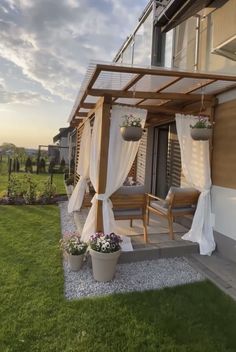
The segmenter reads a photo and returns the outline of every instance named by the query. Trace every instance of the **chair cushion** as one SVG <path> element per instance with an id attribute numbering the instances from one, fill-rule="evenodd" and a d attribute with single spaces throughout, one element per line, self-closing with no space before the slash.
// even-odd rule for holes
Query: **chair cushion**
<path id="1" fill-rule="evenodd" d="M 150 203 L 150 206 L 155 209 L 159 211 L 164 214 L 167 214 L 168 212 L 168 210 L 166 206 L 162 206 L 165 205 L 165 202 L 161 201 L 154 201 Z M 193 213 L 195 211 L 195 207 L 191 206 L 187 207 L 182 207 L 172 208 L 172 212 L 173 214 L 177 214 L 181 212 L 186 212 Z"/>
<path id="2" fill-rule="evenodd" d="M 188 193 L 186 194 L 193 193 L 198 193 L 198 192 L 195 188 L 191 187 L 186 187 L 180 188 L 182 187 L 177 187 L 171 186 L 165 199 L 165 205 L 164 203 L 163 207 L 168 208 L 168 205 L 170 201 L 171 195 L 174 194 L 178 193 L 179 194 L 183 194 Z M 179 206 L 175 208 L 178 208 L 182 206 Z M 190 204 L 189 207 L 191 206 Z"/>
<path id="3" fill-rule="evenodd" d="M 124 186 L 120 187 L 117 191 L 117 194 L 140 194 L 145 193 L 145 186 L 143 185 L 138 185 L 136 186 Z"/>
<path id="4" fill-rule="evenodd" d="M 123 216 L 129 218 L 131 216 L 140 216 L 141 218 L 142 214 L 142 209 L 116 209 L 118 210 L 114 210 L 114 216 L 117 217 L 115 216 L 119 217 Z"/>

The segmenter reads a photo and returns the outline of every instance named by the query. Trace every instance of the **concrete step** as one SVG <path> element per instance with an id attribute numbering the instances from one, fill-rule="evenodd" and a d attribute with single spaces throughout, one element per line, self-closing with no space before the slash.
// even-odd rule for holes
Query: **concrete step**
<path id="1" fill-rule="evenodd" d="M 122 252 L 121 257 L 120 255 L 119 263 L 125 263 L 141 261 L 148 260 L 153 260 L 163 258 L 178 257 L 187 256 L 199 253 L 199 248 L 198 244 L 182 240 L 183 241 L 169 241 L 164 243 L 152 245 L 148 245 L 134 248 L 134 251 L 128 252 Z"/>

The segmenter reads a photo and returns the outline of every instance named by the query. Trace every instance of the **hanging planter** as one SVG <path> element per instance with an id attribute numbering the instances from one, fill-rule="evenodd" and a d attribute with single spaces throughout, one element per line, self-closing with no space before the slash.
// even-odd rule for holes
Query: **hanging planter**
<path id="1" fill-rule="evenodd" d="M 207 118 L 200 116 L 199 115 L 198 120 L 194 125 L 190 125 L 191 131 L 191 136 L 193 140 L 200 141 L 205 141 L 209 140 L 212 136 L 212 126 L 209 122 Z"/>
<path id="2" fill-rule="evenodd" d="M 126 127 L 121 127 L 120 129 L 122 137 L 125 141 L 139 141 L 141 139 L 143 131 L 141 127 L 128 126 Z"/>
<path id="3" fill-rule="evenodd" d="M 131 114 L 129 115 L 127 115 L 123 116 L 124 120 L 121 127 L 120 126 L 120 131 L 123 139 L 126 141 L 138 141 L 142 138 L 143 130 L 141 124 L 141 119 L 139 118 L 137 118 Z"/>

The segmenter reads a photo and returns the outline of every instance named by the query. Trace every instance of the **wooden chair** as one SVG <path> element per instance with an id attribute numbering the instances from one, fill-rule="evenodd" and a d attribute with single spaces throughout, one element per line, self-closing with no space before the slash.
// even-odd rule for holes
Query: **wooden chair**
<path id="1" fill-rule="evenodd" d="M 146 196 L 144 190 L 144 186 L 123 186 L 116 192 L 111 196 L 111 200 L 113 205 L 114 216 L 116 220 L 130 220 L 130 226 L 132 227 L 134 219 L 141 219 L 143 222 L 144 240 L 146 244 L 148 240 L 147 235 L 146 210 Z M 82 208 L 91 207 L 91 201 L 94 195 L 94 194 L 90 193 L 86 193 L 83 201 Z"/>
<path id="2" fill-rule="evenodd" d="M 200 194 L 196 189 L 192 188 L 183 188 L 171 187 L 169 191 L 165 200 L 155 196 L 151 194 L 147 194 L 147 204 L 146 208 L 147 214 L 147 223 L 149 223 L 150 212 L 162 217 L 166 218 L 168 221 L 170 238 L 173 240 L 174 239 L 173 224 L 175 217 L 194 214 L 198 200 L 199 194 Z"/>
<path id="3" fill-rule="evenodd" d="M 111 196 L 111 200 L 113 205 L 114 216 L 116 220 L 130 220 L 130 226 L 132 227 L 134 219 L 141 219 L 143 222 L 144 242 L 147 243 L 148 241 L 147 229 L 146 216 L 146 197 L 145 193 L 129 194 L 123 194 L 115 193 Z"/>

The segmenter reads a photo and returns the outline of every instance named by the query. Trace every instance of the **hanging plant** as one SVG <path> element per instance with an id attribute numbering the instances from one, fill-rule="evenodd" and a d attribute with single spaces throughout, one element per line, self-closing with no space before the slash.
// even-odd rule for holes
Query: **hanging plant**
<path id="1" fill-rule="evenodd" d="M 131 114 L 127 115 L 124 115 L 123 118 L 124 119 L 122 124 L 120 128 L 121 133 L 122 137 L 125 141 L 138 141 L 141 139 L 143 131 L 141 124 L 141 119 L 136 117 Z"/>
<path id="2" fill-rule="evenodd" d="M 210 139 L 212 136 L 212 125 L 209 121 L 208 118 L 201 116 L 200 115 L 197 119 L 197 121 L 194 125 L 190 125 L 191 131 L 191 136 L 193 140 L 201 141 L 205 141 Z"/>

